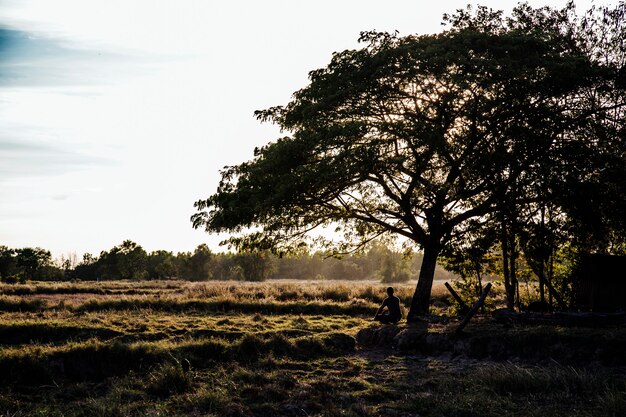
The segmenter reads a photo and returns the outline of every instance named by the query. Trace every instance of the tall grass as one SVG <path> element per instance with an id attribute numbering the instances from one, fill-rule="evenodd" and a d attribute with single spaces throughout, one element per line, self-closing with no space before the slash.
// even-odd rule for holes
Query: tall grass
<path id="1" fill-rule="evenodd" d="M 188 298 L 205 298 L 234 297 L 238 299 L 274 299 L 279 301 L 312 300 L 328 300 L 342 302 L 358 299 L 362 299 L 378 303 L 386 296 L 385 289 L 387 285 L 373 282 L 338 282 L 328 281 L 276 282 L 253 283 L 247 282 L 213 281 L 198 283 L 179 281 L 102 281 L 104 282 L 54 283 L 30 283 L 23 285 L 0 284 L 0 296 L 17 296 L 28 297 L 40 295 L 63 295 L 84 294 L 99 297 L 131 295 L 161 296 L 166 294 L 175 295 L 182 294 Z M 414 284 L 395 284 L 396 295 L 407 302 L 413 294 Z M 433 299 L 447 298 L 447 293 L 441 282 L 435 281 L 433 288 Z"/>
<path id="2" fill-rule="evenodd" d="M 23 295 L 8 295 L 12 286 L 4 285 L 0 291 L 0 311 L 11 312 L 17 311 L 32 312 L 59 309 L 80 312 L 149 309 L 157 311 L 182 312 L 187 311 L 260 313 L 269 314 L 337 314 L 370 315 L 386 295 L 384 286 L 367 283 L 355 283 L 350 285 L 341 283 L 247 283 L 215 282 L 201 284 L 161 282 L 161 287 L 155 283 L 148 285 L 130 282 L 107 282 L 105 287 L 100 287 L 100 283 L 91 283 L 91 287 L 84 283 L 24 287 Z M 413 288 L 409 285 L 396 286 L 396 293 L 407 307 L 412 297 Z M 434 300 L 441 296 L 439 287 L 434 288 Z M 157 288 L 167 288 L 163 293 L 158 292 Z"/>
<path id="3" fill-rule="evenodd" d="M 182 291 L 186 283 L 181 281 L 109 281 L 95 282 L 91 281 L 75 282 L 32 282 L 25 284 L 12 284 L 0 283 L 0 295 L 32 295 L 43 294 L 47 295 L 62 294 L 89 294 L 112 295 L 128 294 L 128 295 L 151 294 L 157 293 Z"/>
<path id="4" fill-rule="evenodd" d="M 303 359 L 324 356 L 335 356 L 353 352 L 355 348 L 355 342 L 353 338 L 342 333 L 327 333 L 293 338 L 289 339 L 280 334 L 247 334 L 236 340 L 228 340 L 216 338 L 194 340 L 126 343 L 115 341 L 105 343 L 98 340 L 90 340 L 78 343 L 69 343 L 60 347 L 44 347 L 4 350 L 0 358 L 0 384 L 49 384 L 56 380 L 97 381 L 113 376 L 125 374 L 131 371 L 147 370 L 173 360 L 178 364 L 185 362 L 196 368 L 205 369 L 226 362 L 254 362 L 270 354 L 276 357 L 287 357 Z"/>

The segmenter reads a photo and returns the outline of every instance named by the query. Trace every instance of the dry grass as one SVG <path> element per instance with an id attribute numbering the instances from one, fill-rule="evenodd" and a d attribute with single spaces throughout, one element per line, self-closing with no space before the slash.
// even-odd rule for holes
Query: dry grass
<path id="1" fill-rule="evenodd" d="M 568 416 L 625 415 L 626 390 L 622 369 L 596 365 L 572 367 L 560 367 L 544 357 L 536 364 L 506 362 L 506 352 L 520 354 L 536 351 L 539 345 L 580 344 L 607 357 L 621 354 L 623 346 L 608 350 L 609 342 L 624 336 L 624 330 L 581 330 L 541 328 L 527 331 L 484 328 L 481 319 L 468 327 L 471 337 L 451 342 L 440 333 L 431 334 L 432 351 L 426 356 L 415 351 L 406 356 L 389 349 L 355 350 L 353 336 L 362 328 L 371 325 L 371 317 L 385 294 L 385 285 L 369 282 L 288 282 L 248 283 L 124 282 L 50 283 L 0 287 L 0 416 L 134 416 L 157 415 L 190 416 L 302 416 L 488 416 L 505 415 Z M 402 302 L 408 305 L 414 284 L 395 285 Z M 447 292 L 441 283 L 434 285 L 434 300 L 447 300 Z M 485 357 L 481 362 L 450 356 L 450 352 Z M 452 346 L 449 353 L 444 350 L 443 342 Z"/>
<path id="2" fill-rule="evenodd" d="M 290 282 L 244 283 L 223 282 L 195 283 L 176 281 L 133 282 L 111 281 L 86 284 L 62 283 L 51 283 L 21 286 L 0 286 L 0 311 L 41 312 L 51 310 L 70 310 L 78 312 L 146 309 L 171 312 L 198 311 L 213 313 L 228 312 L 274 314 L 343 314 L 368 316 L 386 296 L 384 284 L 368 282 Z M 415 287 L 411 284 L 395 285 L 396 294 L 407 309 Z M 435 282 L 432 300 L 445 300 L 448 296 L 442 282 Z"/>

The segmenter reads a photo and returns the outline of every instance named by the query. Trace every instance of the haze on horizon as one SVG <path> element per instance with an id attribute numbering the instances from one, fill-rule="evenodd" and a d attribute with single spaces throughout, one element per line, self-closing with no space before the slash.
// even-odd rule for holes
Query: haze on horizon
<path id="1" fill-rule="evenodd" d="M 55 257 L 71 252 L 97 254 L 129 238 L 149 250 L 188 251 L 205 242 L 214 250 L 225 250 L 217 245 L 222 238 L 192 229 L 189 218 L 194 211 L 193 202 L 216 191 L 220 168 L 250 159 L 254 148 L 281 136 L 277 128 L 254 120 L 254 110 L 287 103 L 292 93 L 306 85 L 308 71 L 325 66 L 335 51 L 358 47 L 358 35 L 363 30 L 399 31 L 401 35 L 440 32 L 442 15 L 466 7 L 467 0 L 446 0 L 427 5 L 420 1 L 390 0 L 382 9 L 378 1 L 356 1 L 301 3 L 284 0 L 223 2 L 190 1 L 176 2 L 156 1 L 0 0 L 0 244 L 12 247 L 38 246 L 51 250 Z M 518 2 L 489 0 L 479 4 L 509 12 Z M 563 7 L 567 1 L 530 1 L 531 6 Z M 576 1 L 579 14 L 591 6 L 618 2 Z"/>

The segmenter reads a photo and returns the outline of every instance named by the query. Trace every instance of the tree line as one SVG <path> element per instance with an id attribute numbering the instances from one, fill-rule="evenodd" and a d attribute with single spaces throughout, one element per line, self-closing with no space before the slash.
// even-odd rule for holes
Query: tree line
<path id="1" fill-rule="evenodd" d="M 158 250 L 148 252 L 140 245 L 130 240 L 125 241 L 95 256 L 86 252 L 80 260 L 75 254 L 63 255 L 53 260 L 50 251 L 40 248 L 23 248 L 13 249 L 0 244 L 0 281 L 7 283 L 39 281 L 159 280 L 207 281 L 212 280 L 251 281 L 255 282 L 282 279 L 305 280 L 377 280 L 383 283 L 399 283 L 417 280 L 424 254 L 417 252 L 402 252 L 377 241 L 372 243 L 362 252 L 337 258 L 323 252 L 290 254 L 278 256 L 269 252 L 214 252 L 205 244 L 198 245 L 193 252 L 177 252 Z M 528 232 L 520 233 L 516 241 L 516 255 L 514 260 L 509 262 L 509 275 L 513 270 L 515 281 L 515 295 L 513 302 L 517 307 L 538 300 L 550 305 L 572 302 L 576 288 L 577 259 L 582 249 L 571 243 L 562 244 L 557 247 L 549 224 L 543 226 L 543 240 L 537 242 Z M 450 281 L 468 302 L 478 299 L 487 280 L 503 286 L 508 296 L 507 277 L 504 267 L 506 256 L 500 242 L 476 240 L 469 246 L 454 247 L 441 258 L 435 274 L 436 278 Z"/>
<path id="2" fill-rule="evenodd" d="M 325 280 L 350 280 L 375 279 L 384 282 L 405 282 L 415 278 L 421 264 L 422 257 L 420 253 L 405 254 L 390 248 L 381 243 L 375 243 L 360 255 L 348 255 L 341 258 L 331 257 L 324 253 L 301 253 L 280 257 L 267 252 L 214 253 L 203 243 L 192 252 L 174 252 L 163 250 L 148 252 L 140 245 L 130 240 L 125 240 L 120 244 L 101 252 L 98 257 L 86 252 L 80 260 L 72 254 L 53 260 L 50 251 L 39 248 L 28 248 L 14 249 L 0 245 L 0 279 L 4 282 L 24 282 L 28 280 L 111 280 L 122 279 L 145 280 L 165 280 L 176 279 L 194 281 L 216 280 L 261 281 L 270 279 Z M 452 274 L 442 269 L 438 271 L 439 278 L 452 279 Z"/>

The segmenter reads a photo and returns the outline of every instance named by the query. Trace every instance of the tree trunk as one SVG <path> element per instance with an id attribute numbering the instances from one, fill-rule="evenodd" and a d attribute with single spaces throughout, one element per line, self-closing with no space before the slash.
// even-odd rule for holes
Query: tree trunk
<path id="1" fill-rule="evenodd" d="M 407 322 L 413 322 L 420 316 L 426 315 L 429 311 L 430 299 L 436 264 L 440 249 L 440 245 L 431 243 L 424 246 L 424 255 L 416 288 L 407 317 Z"/>
<path id="2" fill-rule="evenodd" d="M 509 239 L 504 220 L 502 220 L 501 227 L 501 246 L 502 252 L 503 272 L 507 306 L 508 309 L 513 310 L 514 308 L 514 293 L 512 290 L 513 284 L 511 281 L 511 277 L 509 267 Z"/>
<path id="3" fill-rule="evenodd" d="M 512 238 L 510 242 L 510 266 L 509 264 L 510 272 L 510 276 L 512 287 L 512 293 L 511 298 L 515 300 L 515 305 L 519 311 L 520 310 L 519 287 L 519 282 L 517 278 L 517 260 L 518 256 L 517 245 L 517 237 L 513 230 L 511 234 Z"/>
<path id="4" fill-rule="evenodd" d="M 553 274 L 554 248 L 552 247 L 551 246 L 550 251 L 548 267 L 548 280 L 551 284 L 553 281 Z M 553 300 L 554 296 L 553 291 L 549 291 L 549 300 L 550 306 L 552 309 L 553 305 Z"/>
<path id="5" fill-rule="evenodd" d="M 478 261 L 475 265 L 475 268 L 477 280 L 477 285 L 476 294 L 479 299 L 481 295 L 483 290 L 482 282 L 481 265 Z"/>
<path id="6" fill-rule="evenodd" d="M 479 299 L 483 292 L 482 279 L 481 272 L 480 268 L 481 268 L 480 264 L 478 264 L 476 269 L 477 275 L 477 295 Z M 481 313 L 484 313 L 484 303 L 481 307 Z"/>
<path id="7" fill-rule="evenodd" d="M 546 225 L 546 209 L 545 205 L 541 205 L 541 233 L 539 236 L 539 243 L 541 246 L 541 257 L 540 255 L 541 263 L 539 266 L 539 300 L 543 305 L 546 301 L 546 296 L 544 288 L 545 276 L 545 261 L 544 257 L 545 249 L 545 240 L 544 233 Z"/>

